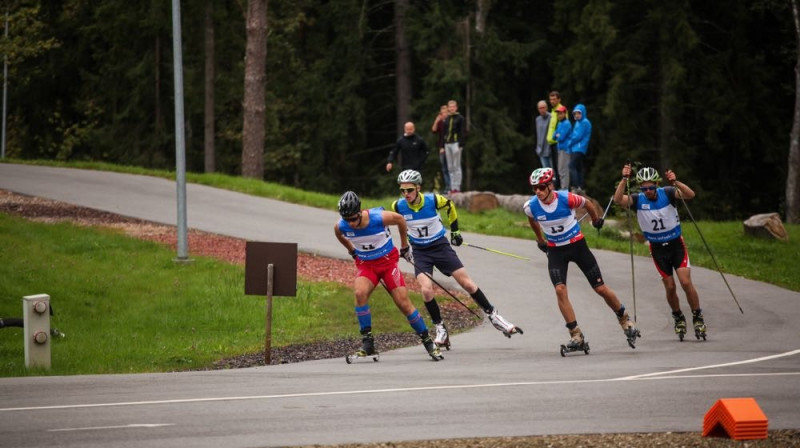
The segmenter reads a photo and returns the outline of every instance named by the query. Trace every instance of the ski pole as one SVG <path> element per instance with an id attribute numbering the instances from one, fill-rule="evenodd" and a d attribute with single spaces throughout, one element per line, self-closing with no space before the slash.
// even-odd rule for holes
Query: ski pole
<path id="1" fill-rule="evenodd" d="M 483 250 L 507 256 L 524 260 L 530 261 L 530 258 L 517 255 L 493 249 L 483 247 L 463 242 L 462 244 L 465 246 L 472 247 Z"/>
<path id="2" fill-rule="evenodd" d="M 743 310 L 739 303 L 726 278 L 721 270 L 713 253 L 710 247 L 706 241 L 685 200 L 679 190 L 676 187 L 676 192 L 678 196 L 681 200 L 687 212 L 703 242 L 713 261 L 725 284 L 736 304 L 742 314 L 743 314 Z"/>
<path id="3" fill-rule="evenodd" d="M 453 299 L 464 307 L 478 319 L 482 320 L 482 317 L 476 313 L 464 303 L 460 300 L 446 288 L 433 278 L 431 274 L 421 270 L 413 261 L 406 260 L 419 271 L 423 273 L 427 277 L 436 285 L 447 293 Z"/>
<path id="4" fill-rule="evenodd" d="M 606 216 L 613 200 L 613 195 L 612 195 L 606 207 L 603 216 L 602 214 L 602 219 L 605 219 Z M 578 221 L 579 224 L 587 215 L 588 217 L 588 213 L 585 213 Z"/>
<path id="5" fill-rule="evenodd" d="M 634 315 L 634 322 L 637 322 L 636 309 L 635 277 L 634 268 L 634 257 L 633 234 L 633 229 L 631 221 L 631 212 L 630 208 L 631 204 L 630 182 L 629 177 L 626 177 L 626 193 L 628 197 L 628 206 L 626 209 L 627 222 L 629 229 L 630 254 L 631 264 L 632 291 Z M 629 159 L 626 164 L 630 164 Z"/>

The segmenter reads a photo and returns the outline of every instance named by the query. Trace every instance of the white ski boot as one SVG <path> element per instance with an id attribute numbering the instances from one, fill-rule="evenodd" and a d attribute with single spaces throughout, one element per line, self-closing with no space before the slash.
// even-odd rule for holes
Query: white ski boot
<path id="1" fill-rule="evenodd" d="M 522 329 L 509 322 L 500 315 L 498 314 L 495 308 L 489 315 L 488 317 L 493 326 L 500 331 L 507 337 L 510 338 L 514 334 L 518 333 L 523 334 Z"/>

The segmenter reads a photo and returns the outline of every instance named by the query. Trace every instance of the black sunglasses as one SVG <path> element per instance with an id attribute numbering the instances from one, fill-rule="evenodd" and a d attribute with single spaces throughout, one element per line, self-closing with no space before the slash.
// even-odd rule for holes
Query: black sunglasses
<path id="1" fill-rule="evenodd" d="M 410 188 L 400 188 L 401 193 L 403 193 L 405 194 L 414 192 L 417 189 L 414 187 Z"/>
<path id="2" fill-rule="evenodd" d="M 645 187 L 640 187 L 641 192 L 654 191 L 658 188 L 655 186 L 649 186 Z"/>
<path id="3" fill-rule="evenodd" d="M 351 217 L 343 218 L 345 221 L 350 222 L 354 222 L 360 219 L 361 218 L 361 214 L 359 213 L 360 214 Z"/>
<path id="4" fill-rule="evenodd" d="M 534 191 L 542 191 L 546 189 L 548 185 L 549 184 L 537 184 L 539 185 L 534 185 L 533 188 Z"/>

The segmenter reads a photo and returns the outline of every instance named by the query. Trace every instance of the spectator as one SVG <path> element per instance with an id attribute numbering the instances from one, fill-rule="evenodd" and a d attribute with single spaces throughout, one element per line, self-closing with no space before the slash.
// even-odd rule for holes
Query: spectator
<path id="1" fill-rule="evenodd" d="M 585 194 L 584 173 L 584 160 L 587 154 L 592 130 L 592 125 L 586 114 L 586 107 L 582 104 L 577 104 L 573 111 L 573 116 L 575 121 L 569 143 L 569 176 L 573 190 L 570 191 L 580 194 Z"/>
<path id="2" fill-rule="evenodd" d="M 421 170 L 429 153 L 429 148 L 424 140 L 415 134 L 415 126 L 413 122 L 407 122 L 404 126 L 404 135 L 398 139 L 395 146 L 390 152 L 386 166 L 386 171 L 389 172 L 393 169 L 393 163 L 398 153 L 401 161 L 401 170 L 412 169 L 417 170 Z"/>
<path id="3" fill-rule="evenodd" d="M 544 100 L 540 100 L 537 105 L 538 115 L 535 120 L 536 144 L 536 153 L 543 168 L 552 167 L 551 154 L 551 149 L 549 144 L 547 141 L 547 136 L 551 115 L 547 110 L 547 104 Z"/>
<path id="4" fill-rule="evenodd" d="M 558 123 L 556 108 L 561 105 L 561 97 L 559 92 L 554 90 L 549 93 L 548 99 L 551 107 L 550 116 L 550 120 L 547 133 L 547 141 L 551 149 L 551 161 L 553 165 L 552 167 L 555 174 L 554 184 L 557 189 L 560 188 L 561 183 L 560 174 L 561 160 L 558 159 L 560 155 L 557 150 L 557 142 L 554 136 L 556 127 Z"/>
<path id="5" fill-rule="evenodd" d="M 466 131 L 465 118 L 457 112 L 458 108 L 455 99 L 448 101 L 448 117 L 444 120 L 445 143 L 445 151 L 450 179 L 450 193 L 456 193 L 460 192 L 462 180 L 461 157 L 463 150 Z"/>
<path id="6" fill-rule="evenodd" d="M 569 144 L 572 133 L 572 125 L 568 118 L 568 109 L 562 105 L 556 107 L 557 122 L 558 122 L 554 135 L 557 145 L 558 161 L 557 165 L 559 170 L 560 186 L 560 190 L 568 190 L 570 185 L 570 177 L 569 162 L 570 158 L 569 149 Z"/>
<path id="7" fill-rule="evenodd" d="M 443 179 L 442 191 L 449 192 L 451 187 L 450 179 L 445 151 L 445 140 L 446 136 L 444 126 L 444 121 L 448 114 L 448 105 L 442 105 L 432 127 L 432 131 L 437 135 L 437 146 Z"/>

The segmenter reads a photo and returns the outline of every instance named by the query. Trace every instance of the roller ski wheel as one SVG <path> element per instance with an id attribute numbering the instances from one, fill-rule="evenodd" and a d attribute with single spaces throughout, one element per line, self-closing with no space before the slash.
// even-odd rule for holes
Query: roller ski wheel
<path id="1" fill-rule="evenodd" d="M 637 329 L 633 327 L 625 330 L 625 334 L 627 339 L 628 344 L 632 349 L 636 348 L 635 344 L 636 344 L 637 339 L 641 337 L 641 332 Z"/>
<path id="2" fill-rule="evenodd" d="M 442 348 L 442 347 L 449 351 L 451 346 L 448 332 L 444 324 L 437 324 L 435 329 L 436 333 L 436 338 L 434 339 L 434 343 L 437 347 Z"/>
<path id="3" fill-rule="evenodd" d="M 676 334 L 678 334 L 679 340 L 681 342 L 683 342 L 684 338 L 686 333 L 684 332 L 680 332 Z"/>
<path id="4" fill-rule="evenodd" d="M 451 348 L 451 344 L 449 338 L 442 343 L 436 343 L 437 347 L 441 348 L 445 348 L 448 352 Z"/>
<path id="5" fill-rule="evenodd" d="M 566 357 L 566 354 L 579 351 L 583 351 L 588 356 L 590 349 L 588 342 L 584 342 L 579 345 L 574 347 L 562 344 L 560 347 L 560 353 L 562 357 Z"/>
<path id="6" fill-rule="evenodd" d="M 346 363 L 349 364 L 370 358 L 375 362 L 379 362 L 380 357 L 379 353 L 369 354 L 362 350 L 358 350 L 357 352 L 345 356 Z"/>
<path id="7" fill-rule="evenodd" d="M 674 330 L 676 334 L 681 342 L 683 341 L 687 332 L 686 322 L 685 317 L 682 313 L 677 316 L 673 315 L 674 322 Z"/>
<path id="8" fill-rule="evenodd" d="M 517 334 L 524 334 L 523 330 L 520 328 L 515 326 L 509 331 L 502 331 L 503 335 L 507 337 L 507 338 L 511 338 L 512 335 Z"/>
<path id="9" fill-rule="evenodd" d="M 695 336 L 697 340 L 700 340 L 702 338 L 703 342 L 704 340 L 705 342 L 707 335 L 704 327 L 701 331 L 701 329 L 695 329 Z"/>

